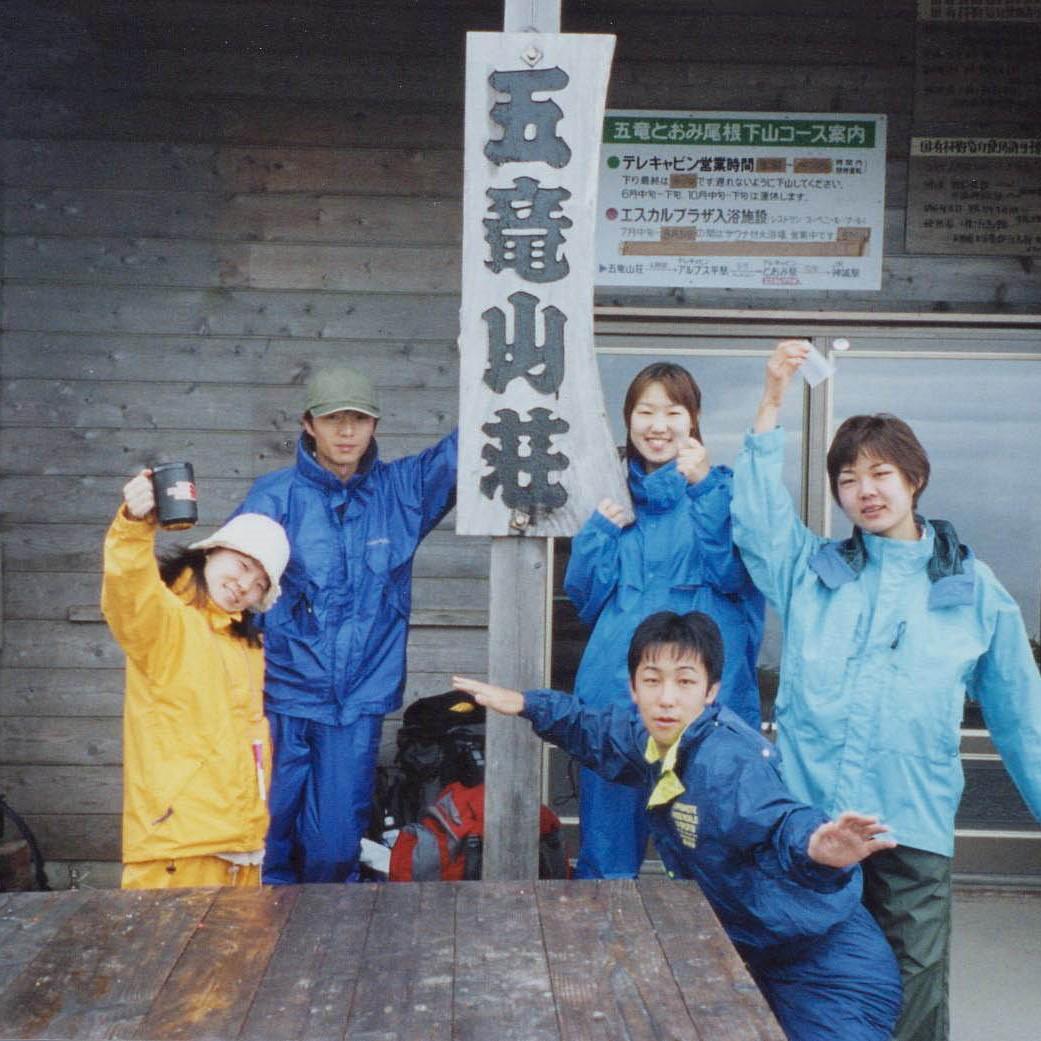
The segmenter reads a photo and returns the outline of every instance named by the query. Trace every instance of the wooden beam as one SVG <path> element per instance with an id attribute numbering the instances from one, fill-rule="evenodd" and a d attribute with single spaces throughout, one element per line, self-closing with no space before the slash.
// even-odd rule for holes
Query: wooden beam
<path id="1" fill-rule="evenodd" d="M 548 636 L 546 603 L 551 580 L 549 563 L 551 556 L 549 540 L 518 537 L 497 537 L 492 540 L 490 578 L 489 636 L 489 679 L 506 686 L 521 689 L 541 686 L 545 681 Z M 535 879 L 538 875 L 538 820 L 541 786 L 541 744 L 526 722 L 490 713 L 487 725 L 485 803 L 485 837 L 482 872 L 485 880 Z M 504 0 L 504 31 L 536 30 L 546 32 L 560 32 L 560 0 Z"/>

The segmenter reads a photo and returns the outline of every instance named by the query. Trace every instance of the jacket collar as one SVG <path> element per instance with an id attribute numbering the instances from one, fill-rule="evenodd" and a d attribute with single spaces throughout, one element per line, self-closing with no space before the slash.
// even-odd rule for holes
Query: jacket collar
<path id="1" fill-rule="evenodd" d="M 897 545 L 905 546 L 908 562 L 913 566 L 919 566 L 920 559 L 925 558 L 925 568 L 931 584 L 928 605 L 930 609 L 964 605 L 972 602 L 975 578 L 974 569 L 974 554 L 970 548 L 959 543 L 954 526 L 945 520 L 928 520 L 915 516 L 925 535 L 919 542 L 897 544 L 892 540 L 866 534 L 856 526 L 849 539 L 826 541 L 811 557 L 808 564 L 824 585 L 833 590 L 848 582 L 857 579 L 871 556 L 894 551 Z"/>
<path id="2" fill-rule="evenodd" d="M 649 764 L 660 763 L 659 778 L 648 798 L 647 810 L 671 802 L 686 790 L 677 772 L 680 755 L 685 757 L 691 746 L 700 742 L 719 716 L 719 705 L 713 704 L 706 707 L 696 719 L 691 721 L 669 748 L 662 752 L 652 737 L 648 736 L 644 757 Z"/>
<path id="3" fill-rule="evenodd" d="M 629 484 L 634 503 L 642 509 L 656 513 L 663 513 L 672 509 L 685 493 L 689 483 L 677 469 L 675 459 L 651 472 L 645 471 L 642 461 L 633 458 L 629 462 Z"/>
<path id="4" fill-rule="evenodd" d="M 313 453 L 313 440 L 305 431 L 300 434 L 297 444 L 296 467 L 301 476 L 310 483 L 329 492 L 352 492 L 367 478 L 378 458 L 378 447 L 374 437 L 360 462 L 357 471 L 345 482 L 340 480 L 338 476 L 325 468 L 317 461 Z"/>

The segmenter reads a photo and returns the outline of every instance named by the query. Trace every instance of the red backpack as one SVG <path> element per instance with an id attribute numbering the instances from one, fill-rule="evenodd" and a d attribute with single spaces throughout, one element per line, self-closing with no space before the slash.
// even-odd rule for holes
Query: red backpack
<path id="1" fill-rule="evenodd" d="M 434 802 L 423 811 L 418 822 L 403 826 L 391 849 L 389 881 L 455 881 L 480 879 L 481 872 L 484 820 L 484 784 L 466 787 L 455 781 L 445 787 Z M 561 836 L 559 817 L 543 804 L 540 809 L 540 878 L 570 878 L 570 868 Z"/>

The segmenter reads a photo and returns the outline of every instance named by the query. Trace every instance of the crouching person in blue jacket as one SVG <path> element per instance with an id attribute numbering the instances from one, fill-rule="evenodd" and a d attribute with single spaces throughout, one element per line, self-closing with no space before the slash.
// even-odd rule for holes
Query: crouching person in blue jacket
<path id="1" fill-rule="evenodd" d="M 310 382 L 295 465 L 259 478 L 238 510 L 264 514 L 279 522 L 288 534 L 291 552 L 277 608 L 263 616 L 265 663 L 265 707 L 270 723 L 274 748 L 269 827 L 263 873 L 264 883 L 356 881 L 360 842 L 369 821 L 383 716 L 401 706 L 405 675 L 413 557 L 423 539 L 455 503 L 457 440 L 455 432 L 418 454 L 386 463 L 379 459 L 375 435 L 381 409 L 375 390 L 365 375 L 346 367 L 319 370 Z"/>
<path id="2" fill-rule="evenodd" d="M 862 906 L 860 860 L 893 846 L 878 819 L 846 811 L 835 820 L 791 797 L 780 778 L 777 751 L 729 709 L 715 704 L 723 665 L 723 646 L 718 627 L 706 614 L 660 612 L 645 619 L 634 632 L 628 655 L 631 694 L 639 713 L 619 707 L 588 709 L 568 695 L 544 689 L 522 693 L 455 676 L 454 685 L 494 711 L 526 717 L 540 737 L 557 745 L 607 779 L 645 789 L 649 829 L 669 876 L 697 881 L 767 999 L 790 1041 L 886 1041 L 900 1011 L 901 991 L 897 963 L 878 926 Z"/>

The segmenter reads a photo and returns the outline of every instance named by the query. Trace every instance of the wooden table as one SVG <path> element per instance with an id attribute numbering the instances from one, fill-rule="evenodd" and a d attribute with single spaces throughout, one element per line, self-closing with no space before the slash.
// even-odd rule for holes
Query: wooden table
<path id="1" fill-rule="evenodd" d="M 652 879 L 633 882 L 434 883 L 121 892 L 109 890 L 0 894 L 0 1037 L 62 1039 L 349 1039 L 353 1041 L 611 1041 L 784 1041 L 782 1033 L 695 883 Z"/>

